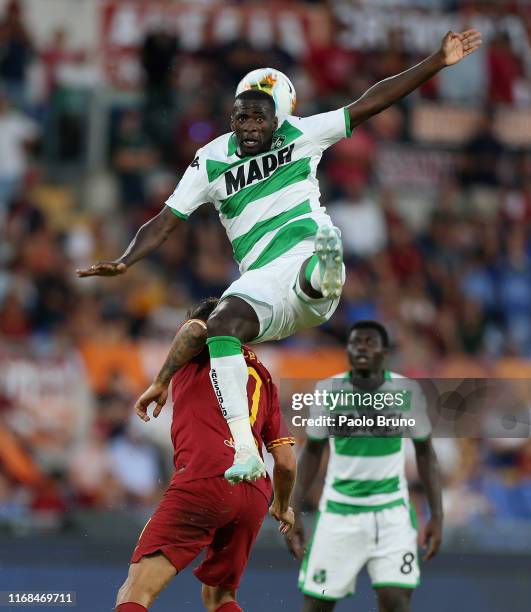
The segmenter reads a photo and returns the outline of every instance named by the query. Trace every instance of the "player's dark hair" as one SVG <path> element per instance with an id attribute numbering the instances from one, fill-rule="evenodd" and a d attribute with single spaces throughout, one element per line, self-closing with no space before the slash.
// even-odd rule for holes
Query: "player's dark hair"
<path id="1" fill-rule="evenodd" d="M 272 96 L 265 92 L 257 89 L 250 89 L 242 92 L 236 96 L 235 100 L 250 101 L 258 101 L 265 102 L 270 108 L 274 116 L 276 113 L 276 107 L 275 102 Z"/>
<path id="2" fill-rule="evenodd" d="M 191 307 L 187 312 L 187 319 L 199 319 L 206 322 L 210 315 L 219 303 L 219 299 L 216 297 L 210 297 L 203 300 L 197 304 Z"/>
<path id="3" fill-rule="evenodd" d="M 347 339 L 349 339 L 353 331 L 365 329 L 372 329 L 378 332 L 382 340 L 382 344 L 387 350 L 390 346 L 390 341 L 388 332 L 382 324 L 376 321 L 372 320 L 361 320 L 352 324 L 349 328 L 347 334 Z"/>

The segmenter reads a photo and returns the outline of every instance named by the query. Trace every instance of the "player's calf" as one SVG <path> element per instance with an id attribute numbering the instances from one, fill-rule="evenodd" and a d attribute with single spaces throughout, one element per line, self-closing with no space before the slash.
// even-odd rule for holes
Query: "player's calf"
<path id="1" fill-rule="evenodd" d="M 203 584 L 202 591 L 202 598 L 204 606 L 208 612 L 243 612 L 242 609 L 235 600 L 236 594 L 234 590 L 219 586 L 214 587 Z"/>
<path id="2" fill-rule="evenodd" d="M 116 612 L 142 612 L 150 607 L 161 592 L 175 575 L 176 571 L 172 564 L 160 553 L 141 558 L 140 563 L 135 563 L 130 565 L 127 579 L 118 591 L 116 606 Z"/>
<path id="3" fill-rule="evenodd" d="M 378 597 L 379 612 L 410 612 L 410 602 L 412 591 L 412 589 L 397 587 L 381 587 L 376 589 Z"/>

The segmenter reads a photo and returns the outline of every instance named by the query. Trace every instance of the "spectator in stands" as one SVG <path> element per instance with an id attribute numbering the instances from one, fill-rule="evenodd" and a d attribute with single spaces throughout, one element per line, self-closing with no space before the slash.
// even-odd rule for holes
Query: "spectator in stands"
<path id="1" fill-rule="evenodd" d="M 113 155 L 113 165 L 116 171 L 120 189 L 120 200 L 121 206 L 128 210 L 143 206 L 147 198 L 146 191 L 146 181 L 148 173 L 153 170 L 158 158 L 158 153 L 143 129 L 141 113 L 134 108 L 123 112 L 119 120 Z"/>
<path id="2" fill-rule="evenodd" d="M 26 83 L 27 71 L 34 54 L 34 46 L 30 34 L 22 20 L 20 0 L 10 0 L 7 6 L 5 15 L 0 24 L 0 84 L 19 108 L 24 108 L 26 104 Z"/>
<path id="3" fill-rule="evenodd" d="M 500 298 L 500 309 L 504 314 L 509 350 L 531 358 L 531 320 L 529 316 L 529 305 L 531 301 L 531 262 L 529 256 L 529 247 L 527 239 L 527 231 L 518 226 L 513 228 L 508 237 L 505 256 L 499 260 L 498 279 L 498 290 Z"/>
<path id="4" fill-rule="evenodd" d="M 29 335 L 31 331 L 30 318 L 28 313 L 24 307 L 19 295 L 14 292 L 8 292 L 0 302 L 0 337 L 2 337 L 7 341 L 25 340 Z"/>
<path id="5" fill-rule="evenodd" d="M 387 235 L 384 213 L 381 207 L 368 192 L 363 192 L 362 187 L 356 180 L 344 184 L 344 198 L 335 201 L 330 203 L 330 209 L 335 225 L 341 229 L 344 249 L 347 257 L 355 256 L 366 257 L 377 253 L 385 247 Z"/>
<path id="6" fill-rule="evenodd" d="M 114 438 L 110 445 L 111 468 L 115 477 L 126 492 L 128 502 L 133 506 L 150 507 L 156 500 L 156 495 L 160 492 L 159 480 L 161 475 L 159 457 L 153 445 L 144 440 L 141 436 L 135 421 L 134 423 L 130 423 L 125 433 Z"/>
<path id="7" fill-rule="evenodd" d="M 173 112 L 174 97 L 173 82 L 175 63 L 179 49 L 177 38 L 165 24 L 161 24 L 146 34 L 141 48 L 140 59 L 144 72 L 145 116 L 146 128 L 150 137 L 159 145 L 165 143 Z"/>
<path id="8" fill-rule="evenodd" d="M 97 420 L 86 440 L 77 446 L 70 458 L 68 466 L 69 480 L 75 495 L 75 503 L 80 506 L 107 507 L 117 506 L 124 501 L 125 491 L 114 474 L 112 467 L 113 458 L 110 451 L 108 432 L 103 422 Z"/>
<path id="9" fill-rule="evenodd" d="M 28 166 L 28 154 L 29 148 L 36 140 L 39 134 L 39 129 L 36 123 L 22 113 L 13 109 L 5 91 L 0 90 L 0 218 L 0 226 L 1 228 L 5 219 L 8 207 L 21 188 L 23 179 Z"/>
<path id="10" fill-rule="evenodd" d="M 482 351 L 486 330 L 486 318 L 484 310 L 480 303 L 471 299 L 464 299 L 462 303 L 460 311 L 461 315 L 458 321 L 458 331 L 461 348 L 465 353 L 473 355 Z"/>
<path id="11" fill-rule="evenodd" d="M 359 83 L 360 79 L 363 79 L 363 63 L 364 55 L 360 52 L 345 48 L 340 42 L 341 26 L 336 21 L 333 34 L 330 39 L 324 38 L 311 44 L 305 59 L 305 66 L 314 89 L 312 93 L 327 110 L 331 105 L 326 106 L 327 101 L 334 103 L 338 97 L 348 98 L 353 92 L 353 80 L 358 85 L 355 90 L 360 91 L 366 90 L 368 83 Z"/>
<path id="12" fill-rule="evenodd" d="M 493 112 L 486 112 L 478 123 L 476 131 L 472 138 L 463 146 L 461 181 L 464 186 L 474 186 L 495 187 L 499 185 L 499 161 L 505 149 L 498 138 L 493 132 L 494 122 Z"/>
<path id="13" fill-rule="evenodd" d="M 491 40 L 488 49 L 488 82 L 489 104 L 512 104 L 515 99 L 515 86 L 518 79 L 522 74 L 520 63 L 517 57 L 512 50 L 510 39 L 508 33 L 500 33 Z"/>
<path id="14" fill-rule="evenodd" d="M 377 142 L 371 131 L 363 125 L 355 130 L 350 138 L 341 140 L 328 154 L 325 162 L 326 174 L 330 196 L 335 199 L 343 197 L 348 190 L 352 188 L 353 183 L 357 184 L 358 191 L 368 187 L 372 175 L 373 167 L 377 152 Z"/>
<path id="15" fill-rule="evenodd" d="M 0 471 L 0 528 L 3 523 L 20 520 L 26 517 L 29 512 L 29 503 L 30 499 L 29 492 L 21 487 L 14 485 L 7 476 Z"/>
<path id="16" fill-rule="evenodd" d="M 43 63 L 45 74 L 45 99 L 48 101 L 51 95 L 58 86 L 61 80 L 60 75 L 64 66 L 74 64 L 78 62 L 82 54 L 78 51 L 71 49 L 68 42 L 68 31 L 63 28 L 59 28 L 54 31 L 52 39 L 48 45 L 43 50 L 40 55 L 40 58 Z"/>

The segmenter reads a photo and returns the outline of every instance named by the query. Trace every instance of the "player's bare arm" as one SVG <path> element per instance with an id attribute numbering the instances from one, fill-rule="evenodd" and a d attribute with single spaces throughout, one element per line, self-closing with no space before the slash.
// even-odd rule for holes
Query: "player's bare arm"
<path id="1" fill-rule="evenodd" d="M 177 333 L 164 363 L 151 385 L 139 398 L 134 407 L 137 414 L 143 421 L 148 422 L 150 418 L 147 413 L 147 409 L 152 402 L 157 403 L 152 415 L 157 418 L 167 400 L 168 392 L 168 386 L 175 372 L 201 352 L 205 345 L 207 337 L 207 330 L 206 325 L 203 321 L 196 319 L 191 319 L 184 324 Z"/>
<path id="2" fill-rule="evenodd" d="M 99 262 L 86 269 L 80 269 L 76 271 L 79 278 L 94 276 L 116 276 L 125 273 L 129 267 L 159 247 L 167 238 L 179 222 L 183 222 L 180 218 L 176 216 L 168 206 L 164 206 L 160 213 L 141 226 L 137 233 L 122 256 L 115 260 L 110 262 Z"/>
<path id="3" fill-rule="evenodd" d="M 286 538 L 286 542 L 289 550 L 297 559 L 302 559 L 306 543 L 304 530 L 304 526 L 301 519 L 301 513 L 306 494 L 313 484 L 321 463 L 323 454 L 326 447 L 327 439 L 319 440 L 308 439 L 303 446 L 298 462 L 297 471 L 297 478 L 293 500 L 293 505 L 295 512 L 295 523 L 292 530 Z"/>
<path id="4" fill-rule="evenodd" d="M 426 493 L 427 498 L 430 510 L 430 519 L 425 527 L 422 545 L 426 547 L 426 551 L 423 558 L 425 562 L 436 555 L 439 549 L 442 539 L 443 512 L 442 505 L 441 480 L 440 471 L 431 438 L 414 442 L 419 477 Z"/>
<path id="5" fill-rule="evenodd" d="M 460 33 L 448 32 L 442 41 L 440 49 L 418 64 L 408 70 L 379 82 L 368 90 L 362 97 L 347 107 L 352 128 L 380 112 L 410 93 L 437 74 L 442 69 L 457 63 L 478 49 L 481 44 L 481 35 L 476 29 L 470 29 Z"/>
<path id="6" fill-rule="evenodd" d="M 296 462 L 295 455 L 291 446 L 287 444 L 271 448 L 274 461 L 273 482 L 274 494 L 274 498 L 270 508 L 270 515 L 280 523 L 279 530 L 284 535 L 290 531 L 294 523 L 294 512 L 290 505 L 290 499 L 295 481 L 296 473 Z"/>

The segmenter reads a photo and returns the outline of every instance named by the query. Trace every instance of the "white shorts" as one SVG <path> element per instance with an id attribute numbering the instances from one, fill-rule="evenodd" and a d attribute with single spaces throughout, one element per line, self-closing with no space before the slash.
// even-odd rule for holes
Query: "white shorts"
<path id="1" fill-rule="evenodd" d="M 407 588 L 415 588 L 419 583 L 420 574 L 418 560 L 416 520 L 410 515 L 410 511 L 404 504 L 375 512 L 367 512 L 355 514 L 339 514 L 323 511 L 318 514 L 313 536 L 303 560 L 299 576 L 299 587 L 304 594 L 323 600 L 337 600 L 354 593 L 358 573 L 366 564 L 373 588 L 392 586 Z"/>
<path id="2" fill-rule="evenodd" d="M 298 276 L 303 262 L 314 253 L 314 241 L 310 239 L 302 242 L 285 254 L 264 267 L 244 272 L 221 296 L 220 301 L 230 296 L 240 297 L 252 306 L 258 317 L 260 325 L 259 336 L 251 342 L 256 343 L 285 338 L 300 330 L 317 326 L 329 320 L 337 308 L 340 298 L 329 298 L 311 299 L 299 289 Z"/>

